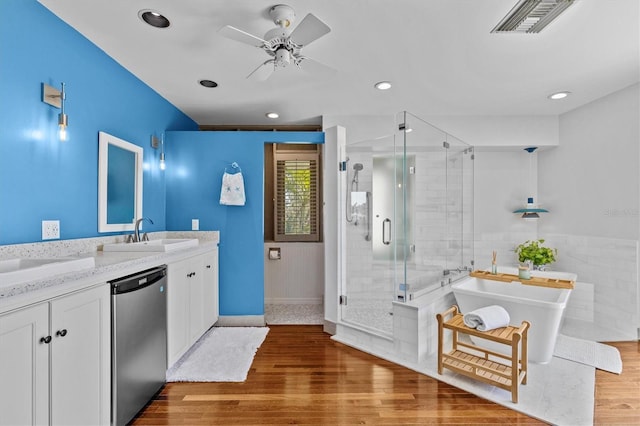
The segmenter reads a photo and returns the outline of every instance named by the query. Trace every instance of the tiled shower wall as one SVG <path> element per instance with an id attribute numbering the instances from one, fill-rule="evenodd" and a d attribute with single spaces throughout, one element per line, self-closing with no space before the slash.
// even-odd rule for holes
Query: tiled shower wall
<path id="1" fill-rule="evenodd" d="M 462 252 L 470 253 L 472 248 L 472 213 L 462 214 L 462 205 L 464 197 L 465 207 L 470 213 L 472 206 L 472 185 L 463 183 L 471 182 L 472 168 L 461 169 L 461 161 L 470 161 L 470 154 L 458 154 L 458 163 L 447 164 L 447 160 L 443 152 L 423 152 L 412 154 L 415 159 L 415 170 L 413 188 L 414 211 L 412 220 L 411 243 L 415 245 L 415 251 L 412 255 L 409 267 L 410 277 L 422 270 L 429 272 L 466 265 Z M 372 244 L 364 238 L 368 234 L 366 223 L 360 221 L 357 226 L 353 223 L 347 224 L 347 278 L 349 293 L 363 293 L 368 297 L 375 297 L 375 292 L 384 290 L 387 297 L 393 277 L 390 265 L 378 265 L 373 261 Z M 371 153 L 350 152 L 348 168 L 349 174 L 347 186 L 350 191 L 353 174 L 353 163 L 363 163 L 363 170 L 359 172 L 359 191 L 372 191 L 372 163 Z M 460 240 L 463 234 L 468 243 L 465 247 Z M 452 173 L 452 167 L 458 167 L 456 171 Z"/>

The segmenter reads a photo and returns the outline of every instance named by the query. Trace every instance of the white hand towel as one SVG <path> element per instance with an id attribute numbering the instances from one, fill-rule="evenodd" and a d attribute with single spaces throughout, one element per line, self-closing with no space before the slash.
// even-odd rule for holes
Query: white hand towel
<path id="1" fill-rule="evenodd" d="M 463 316 L 463 321 L 465 325 L 471 328 L 475 328 L 480 331 L 487 331 L 507 326 L 509 325 L 510 319 L 508 312 L 503 307 L 496 305 L 493 305 L 485 307 L 469 312 Z"/>
<path id="2" fill-rule="evenodd" d="M 239 206 L 244 206 L 246 201 L 245 197 L 244 182 L 242 173 L 240 172 L 233 174 L 223 173 L 220 201 L 220 205 Z"/>

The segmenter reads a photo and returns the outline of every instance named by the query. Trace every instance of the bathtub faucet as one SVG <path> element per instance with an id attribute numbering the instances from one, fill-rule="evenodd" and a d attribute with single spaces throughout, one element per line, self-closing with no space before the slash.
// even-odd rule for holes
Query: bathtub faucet
<path id="1" fill-rule="evenodd" d="M 452 273 L 453 272 L 457 273 L 461 273 L 466 271 L 470 271 L 471 270 L 470 268 L 466 266 L 464 266 L 460 267 L 451 269 L 444 269 L 443 272 L 443 276 L 446 276 Z"/>

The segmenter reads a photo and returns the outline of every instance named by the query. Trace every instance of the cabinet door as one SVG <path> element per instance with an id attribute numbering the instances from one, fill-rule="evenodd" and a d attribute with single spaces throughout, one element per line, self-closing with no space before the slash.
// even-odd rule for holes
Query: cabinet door
<path id="1" fill-rule="evenodd" d="M 212 253 L 208 253 L 202 256 L 203 264 L 203 293 L 204 329 L 205 331 L 215 323 L 218 319 L 219 312 L 218 299 L 218 249 L 216 248 Z"/>
<path id="2" fill-rule="evenodd" d="M 52 340 L 51 345 L 51 423 L 57 425 L 108 425 L 110 421 L 110 300 L 108 284 L 77 293 L 51 301 L 51 330 Z"/>
<path id="3" fill-rule="evenodd" d="M 203 297 L 204 299 L 203 284 L 203 273 L 202 256 L 198 256 L 188 260 L 190 270 L 188 282 L 190 298 L 189 307 L 189 339 L 192 344 L 203 334 L 204 320 Z"/>
<path id="4" fill-rule="evenodd" d="M 27 424 L 32 425 L 49 424 L 49 344 L 45 343 L 45 339 L 49 336 L 49 310 L 47 302 L 39 305 L 8 314 L 0 316 L 0 385 L 0 425 L 7 425 Z"/>
<path id="5" fill-rule="evenodd" d="M 168 264 L 167 281 L 167 353 L 168 367 L 174 364 L 186 350 L 190 347 L 189 336 L 189 295 L 188 276 L 190 263 L 188 258 L 187 260 Z"/>

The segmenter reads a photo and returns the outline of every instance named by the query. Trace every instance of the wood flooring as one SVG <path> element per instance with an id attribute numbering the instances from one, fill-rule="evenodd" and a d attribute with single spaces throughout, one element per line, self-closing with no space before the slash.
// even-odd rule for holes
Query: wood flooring
<path id="1" fill-rule="evenodd" d="M 320 326 L 273 326 L 257 354 L 245 383 L 169 383 L 133 421 L 133 425 L 254 425 L 277 424 L 349 425 L 476 424 L 534 425 L 544 423 L 398 365 L 377 358 L 331 340 Z M 612 344 L 621 350 L 624 372 L 620 375 L 597 371 L 596 382 L 595 424 L 606 425 L 640 424 L 640 342 L 623 342 Z"/>

